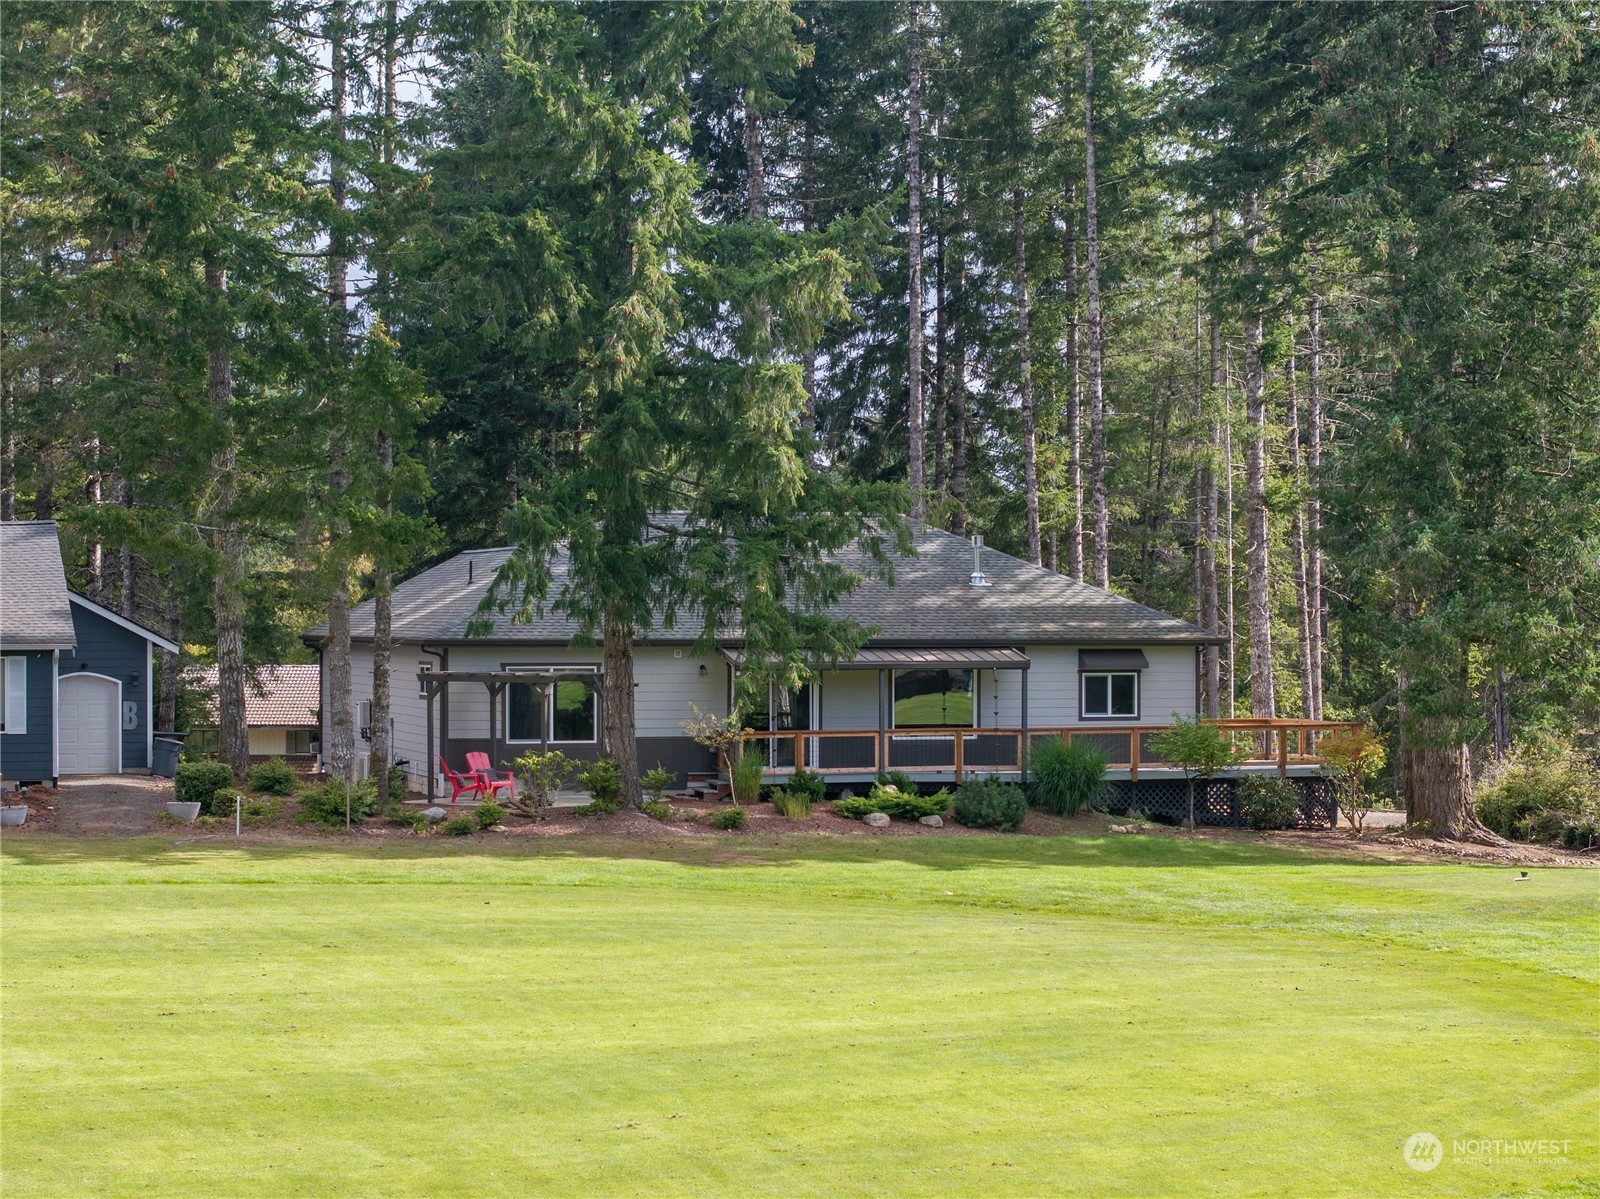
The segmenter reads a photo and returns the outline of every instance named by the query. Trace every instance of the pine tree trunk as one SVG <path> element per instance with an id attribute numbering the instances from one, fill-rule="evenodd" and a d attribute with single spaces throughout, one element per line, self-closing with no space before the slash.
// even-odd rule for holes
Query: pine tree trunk
<path id="1" fill-rule="evenodd" d="M 1079 278 L 1076 187 L 1070 183 L 1066 190 L 1065 211 L 1066 238 L 1065 293 L 1068 318 L 1066 349 L 1069 389 L 1066 411 L 1068 454 L 1068 482 L 1072 513 L 1072 521 L 1068 539 L 1068 573 L 1074 580 L 1083 581 L 1085 568 L 1082 409 L 1082 388 L 1079 340 Z"/>
<path id="2" fill-rule="evenodd" d="M 1223 448 L 1222 422 L 1215 407 L 1222 392 L 1222 366 L 1220 322 L 1213 308 L 1209 322 L 1209 407 L 1212 414 L 1209 453 L 1203 466 L 1202 563 L 1202 627 L 1209 633 L 1219 633 L 1220 609 L 1216 550 L 1219 531 L 1218 524 L 1219 491 L 1217 477 L 1218 464 Z M 1202 648 L 1202 663 L 1204 710 L 1208 718 L 1217 719 L 1221 714 L 1221 648 L 1214 644 Z M 1217 237 L 1216 225 L 1213 219 L 1213 249 L 1215 253 Z"/>
<path id="3" fill-rule="evenodd" d="M 801 204 L 802 228 L 807 235 L 815 229 L 816 209 L 815 143 L 811 117 L 808 112 L 805 124 L 801 174 L 803 194 Z M 808 346 L 802 354 L 803 384 L 807 399 L 802 421 L 805 428 L 814 431 L 816 426 L 817 368 L 818 355 L 814 346 Z"/>
<path id="4" fill-rule="evenodd" d="M 339 374 L 334 383 L 337 395 L 328 452 L 328 488 L 332 507 L 330 537 L 331 576 L 328 593 L 328 632 L 323 644 L 324 693 L 329 710 L 326 720 L 331 734 L 329 765 L 333 777 L 353 783 L 356 776 L 355 732 L 350 634 L 350 570 L 347 545 L 349 526 L 342 509 L 349 486 L 347 416 L 343 393 L 348 334 L 348 262 L 343 224 L 348 180 L 343 150 L 348 61 L 346 55 L 346 4 L 339 0 L 330 11 L 328 30 L 331 69 L 330 102 L 330 197 L 332 205 L 328 265 L 328 300 L 330 309 L 331 357 Z"/>
<path id="5" fill-rule="evenodd" d="M 966 256 L 963 248 L 959 250 L 956 284 L 956 300 L 952 315 L 953 352 L 950 377 L 952 392 L 951 415 L 951 491 L 952 508 L 950 520 L 951 532 L 965 534 L 967 522 L 966 505 L 968 478 L 966 449 L 967 437 L 966 373 L 967 353 L 965 307 L 967 292 Z"/>
<path id="6" fill-rule="evenodd" d="M 1030 295 L 1028 286 L 1024 221 L 1025 213 L 1023 196 L 1020 187 L 1013 190 L 1013 235 L 1020 371 L 1019 385 L 1023 439 L 1025 506 L 1029 560 L 1035 565 L 1042 565 L 1041 529 L 1037 469 L 1037 448 L 1030 350 Z"/>
<path id="7" fill-rule="evenodd" d="M 1276 716 L 1272 659 L 1268 515 L 1266 503 L 1266 409 L 1264 379 L 1261 356 L 1264 333 L 1261 297 L 1252 295 L 1245 324 L 1245 386 L 1246 416 L 1250 431 L 1246 444 L 1247 522 L 1246 550 L 1251 712 L 1255 718 Z M 1255 257 L 1259 238 L 1259 201 L 1252 195 L 1248 205 L 1243 271 L 1248 279 L 1256 273 Z"/>
<path id="8" fill-rule="evenodd" d="M 1231 405 L 1231 364 L 1225 354 L 1223 366 L 1223 399 L 1224 403 L 1223 446 L 1225 473 L 1225 525 L 1226 619 L 1227 651 L 1223 684 L 1225 688 L 1227 714 L 1230 719 L 1236 717 L 1237 688 L 1237 651 L 1235 546 L 1236 542 L 1234 481 L 1235 477 L 1232 438 L 1233 416 Z"/>
<path id="9" fill-rule="evenodd" d="M 121 615 L 130 620 L 135 619 L 137 607 L 136 562 L 132 546 L 124 539 L 120 552 L 120 573 L 119 602 Z M 123 477 L 120 486 L 120 504 L 130 514 L 134 508 L 134 494 L 132 481 Z"/>
<path id="10" fill-rule="evenodd" d="M 1307 579 L 1308 604 L 1311 614 L 1312 701 L 1310 711 L 1313 719 L 1323 719 L 1323 686 L 1327 621 L 1322 579 L 1320 478 L 1322 449 L 1323 395 L 1322 305 L 1320 294 L 1313 288 L 1310 302 L 1308 379 L 1309 385 L 1309 437 L 1307 457 L 1309 493 L 1307 503 L 1308 542 Z"/>
<path id="11" fill-rule="evenodd" d="M 1297 647 L 1301 681 L 1302 713 L 1308 719 L 1313 718 L 1314 694 L 1311 629 L 1312 617 L 1309 603 L 1306 541 L 1301 496 L 1305 490 L 1301 459 L 1301 419 L 1294 342 L 1294 325 L 1292 314 L 1289 319 L 1291 351 L 1285 364 L 1288 408 L 1288 454 L 1290 475 L 1296 494 L 1291 524 L 1291 553 L 1296 599 Z"/>
<path id="12" fill-rule="evenodd" d="M 1094 80 L 1092 0 L 1084 0 L 1085 22 L 1084 66 L 1085 76 L 1085 169 L 1087 278 L 1089 319 L 1089 388 L 1091 431 L 1091 493 L 1094 527 L 1094 582 L 1098 587 L 1109 588 L 1109 514 L 1107 488 L 1107 456 L 1103 378 L 1103 325 L 1100 288 L 1100 261 L 1093 111 L 1093 88 Z"/>
<path id="13" fill-rule="evenodd" d="M 921 89 L 920 2 L 911 0 L 908 9 L 909 30 L 908 145 L 907 163 L 908 181 L 909 272 L 908 361 L 909 482 L 911 493 L 911 517 L 920 521 L 925 517 L 925 416 L 922 391 L 923 320 L 922 307 L 921 136 Z"/>
<path id="14" fill-rule="evenodd" d="M 104 549 L 98 531 L 91 531 L 87 550 L 86 573 L 86 592 L 91 601 L 100 602 L 104 599 Z M 103 476 L 100 468 L 101 442 L 98 434 L 92 434 L 87 443 L 87 469 L 84 490 L 86 503 L 93 509 L 101 505 Z"/>
<path id="15" fill-rule="evenodd" d="M 215 255 L 208 251 L 204 260 L 204 280 L 216 312 L 208 361 L 208 401 L 221 429 L 222 443 L 212 459 L 213 486 L 210 513 L 214 559 L 214 599 L 217 667 L 218 758 L 229 765 L 241 780 L 247 772 L 249 755 L 245 708 L 245 671 L 243 649 L 243 587 L 247 574 L 244 539 L 236 510 L 237 488 L 237 453 L 232 405 L 231 323 L 227 315 L 227 274 Z"/>
<path id="16" fill-rule="evenodd" d="M 933 494 L 941 499 L 945 496 L 948 484 L 947 459 L 948 431 L 948 299 L 946 286 L 944 177 L 942 171 L 936 173 L 935 194 L 938 198 L 939 212 L 935 237 L 935 290 L 934 397 L 935 410 L 933 464 Z"/>
<path id="17" fill-rule="evenodd" d="M 15 466 L 16 440 L 13 425 L 12 380 L 9 371 L 1 367 L 4 372 L 0 382 L 0 521 L 10 522 L 15 520 Z"/>
<path id="18" fill-rule="evenodd" d="M 745 119 L 744 126 L 748 195 L 748 217 L 751 222 L 760 222 L 766 219 L 766 186 L 762 137 L 762 116 L 753 88 L 747 88 L 744 99 Z"/>
<path id="19" fill-rule="evenodd" d="M 162 649 L 161 654 L 161 685 L 156 729 L 165 732 L 175 731 L 178 660 L 178 653 Z M 177 563 L 170 563 L 166 589 L 164 634 L 169 641 L 180 645 L 180 608 L 177 583 Z"/>
<path id="20" fill-rule="evenodd" d="M 633 629 L 621 619 L 614 607 L 608 606 L 603 622 L 602 635 L 603 675 L 601 696 L 605 750 L 619 765 L 621 778 L 621 797 L 624 803 L 637 808 L 643 801 L 637 750 L 633 647 Z"/>

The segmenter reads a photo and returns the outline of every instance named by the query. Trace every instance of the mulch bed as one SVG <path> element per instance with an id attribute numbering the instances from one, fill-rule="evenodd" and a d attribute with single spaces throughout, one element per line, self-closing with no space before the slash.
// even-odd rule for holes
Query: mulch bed
<path id="1" fill-rule="evenodd" d="M 24 835 L 37 832 L 51 833 L 59 831 L 59 804 L 60 792 L 46 785 L 30 785 L 26 797 L 14 792 L 7 792 L 4 798 L 6 806 L 26 804 L 30 810 L 23 825 L 4 829 L 4 835 Z"/>

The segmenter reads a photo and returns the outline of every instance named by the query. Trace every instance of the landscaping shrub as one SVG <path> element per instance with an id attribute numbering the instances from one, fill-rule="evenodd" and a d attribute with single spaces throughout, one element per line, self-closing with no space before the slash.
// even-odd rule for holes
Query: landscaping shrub
<path id="1" fill-rule="evenodd" d="M 512 762 L 512 770 L 520 784 L 511 803 L 520 814 L 538 819 L 553 805 L 554 798 L 571 774 L 576 764 L 564 754 L 557 750 L 541 753 L 530 749 Z"/>
<path id="2" fill-rule="evenodd" d="M 654 768 L 643 773 L 641 780 L 642 788 L 654 803 L 660 804 L 664 802 L 665 792 L 676 781 L 676 775 L 658 764 Z"/>
<path id="3" fill-rule="evenodd" d="M 741 805 L 716 810 L 711 814 L 710 822 L 715 828 L 723 830 L 736 830 L 743 829 L 747 822 L 747 812 Z"/>
<path id="4" fill-rule="evenodd" d="M 876 775 L 875 786 L 880 787 L 892 787 L 903 794 L 916 794 L 918 790 L 918 784 L 910 775 L 903 771 L 896 770 L 885 772 L 881 771 Z"/>
<path id="5" fill-rule="evenodd" d="M 281 758 L 272 758 L 252 767 L 248 776 L 248 783 L 251 789 L 263 793 L 280 796 L 293 794 L 297 786 L 297 778 L 292 768 Z"/>
<path id="6" fill-rule="evenodd" d="M 765 752 L 754 745 L 747 745 L 733 764 L 731 771 L 731 782 L 735 803 L 742 804 L 759 802 L 765 764 Z"/>
<path id="7" fill-rule="evenodd" d="M 180 802 L 200 802 L 202 815 L 216 815 L 220 812 L 212 809 L 218 791 L 228 790 L 228 806 L 231 814 L 231 789 L 235 782 L 232 770 L 226 763 L 214 761 L 181 762 L 176 769 L 174 781 L 175 799 Z"/>
<path id="8" fill-rule="evenodd" d="M 241 807 L 240 814 L 242 824 L 247 827 L 261 827 L 275 823 L 282 816 L 283 800 L 274 794 L 259 798 L 247 799 Z"/>
<path id="9" fill-rule="evenodd" d="M 809 794 L 786 789 L 775 791 L 771 798 L 772 804 L 779 813 L 790 820 L 803 820 L 809 816 L 813 800 Z"/>
<path id="10" fill-rule="evenodd" d="M 1010 832 L 1020 826 L 1026 815 L 1026 800 L 1020 788 L 993 778 L 969 780 L 961 784 L 954 797 L 954 819 L 965 826 L 979 828 L 996 828 Z"/>
<path id="11" fill-rule="evenodd" d="M 803 796 L 811 803 L 821 803 L 825 797 L 825 782 L 821 775 L 800 768 L 796 770 L 785 785 L 785 790 L 792 795 Z"/>
<path id="12" fill-rule="evenodd" d="M 440 826 L 447 835 L 458 836 L 469 836 L 475 831 L 477 826 L 471 817 L 463 813 L 449 818 Z"/>
<path id="13" fill-rule="evenodd" d="M 1108 757 L 1086 741 L 1063 742 L 1053 739 L 1033 751 L 1030 763 L 1030 780 L 1027 790 L 1028 800 L 1036 808 L 1062 816 L 1072 816 L 1096 804 L 1105 785 L 1105 773 Z"/>
<path id="14" fill-rule="evenodd" d="M 914 791 L 907 793 L 898 791 L 891 785 L 874 785 L 870 795 L 835 801 L 833 808 L 835 813 L 850 819 L 861 820 L 868 814 L 879 812 L 895 817 L 912 820 L 931 815 L 941 815 L 951 809 L 952 795 L 946 788 L 924 798 Z"/>
<path id="15" fill-rule="evenodd" d="M 391 765 L 387 773 L 387 798 L 390 806 L 397 809 L 404 803 L 407 793 L 407 781 L 404 768 L 397 765 Z"/>
<path id="16" fill-rule="evenodd" d="M 651 800 L 643 803 L 640 808 L 647 816 L 660 821 L 669 821 L 672 817 L 673 811 L 670 805 L 664 802 Z"/>
<path id="17" fill-rule="evenodd" d="M 346 786 L 342 780 L 335 780 L 309 790 L 300 797 L 300 822 L 305 823 L 316 823 L 332 828 L 343 826 L 346 816 Z M 375 780 L 365 778 L 349 789 L 349 816 L 352 824 L 360 823 L 378 812 L 380 803 Z"/>
<path id="18" fill-rule="evenodd" d="M 620 810 L 620 800 L 616 798 L 604 799 L 597 798 L 586 804 L 573 809 L 574 814 L 582 816 L 605 815 L 614 814 Z"/>
<path id="19" fill-rule="evenodd" d="M 504 820 L 508 811 L 501 805 L 493 800 L 487 800 L 479 804 L 474 813 L 478 826 L 484 829 L 488 829 Z"/>
<path id="20" fill-rule="evenodd" d="M 1600 773 L 1574 748 L 1557 744 L 1519 745 L 1480 782 L 1473 800 L 1478 819 L 1497 834 L 1521 840 L 1567 841 L 1567 829 L 1600 822 Z"/>
<path id="21" fill-rule="evenodd" d="M 605 811 L 615 811 L 621 794 L 620 766 L 615 760 L 608 757 L 601 757 L 596 761 L 580 769 L 577 775 L 578 784 L 590 794 L 594 803 L 611 805 Z"/>
<path id="22" fill-rule="evenodd" d="M 1292 827 L 1297 821 L 1300 804 L 1300 793 L 1288 780 L 1275 775 L 1267 776 L 1253 775 L 1239 778 L 1236 785 L 1241 814 L 1249 828 L 1260 830 L 1271 830 Z"/>

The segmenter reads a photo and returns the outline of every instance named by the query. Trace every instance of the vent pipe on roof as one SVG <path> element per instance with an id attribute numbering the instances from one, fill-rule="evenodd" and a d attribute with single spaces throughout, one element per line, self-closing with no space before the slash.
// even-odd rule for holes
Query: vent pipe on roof
<path id="1" fill-rule="evenodd" d="M 991 586 L 982 568 L 982 551 L 984 542 L 982 535 L 974 535 L 971 539 L 973 547 L 973 570 L 969 580 L 969 585 L 976 587 L 985 587 Z"/>
<path id="2" fill-rule="evenodd" d="M 474 561 L 469 555 L 468 564 L 469 569 L 468 572 L 468 582 L 470 585 L 473 581 L 473 573 Z"/>

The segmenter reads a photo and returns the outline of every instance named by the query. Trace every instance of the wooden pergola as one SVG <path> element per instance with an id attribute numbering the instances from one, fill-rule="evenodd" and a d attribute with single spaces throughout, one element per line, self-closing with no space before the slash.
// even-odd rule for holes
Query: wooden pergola
<path id="1" fill-rule="evenodd" d="M 449 685 L 455 683 L 485 685 L 489 694 L 489 722 L 490 762 L 498 762 L 498 749 L 504 740 L 503 697 L 511 684 L 528 685 L 538 693 L 539 711 L 544 712 L 550 688 L 562 681 L 580 681 L 592 689 L 598 690 L 601 674 L 599 667 L 589 667 L 583 670 L 508 671 L 422 670 L 417 673 L 426 699 L 427 797 L 431 801 L 435 798 L 438 752 L 435 735 L 435 703 Z M 549 752 L 548 722 L 541 717 L 540 726 L 541 752 Z"/>

